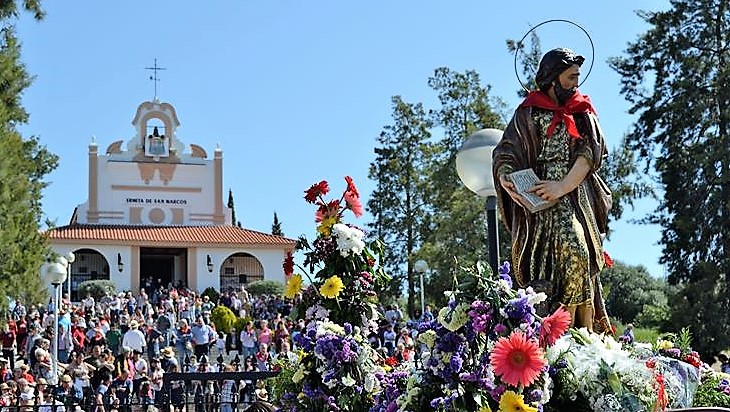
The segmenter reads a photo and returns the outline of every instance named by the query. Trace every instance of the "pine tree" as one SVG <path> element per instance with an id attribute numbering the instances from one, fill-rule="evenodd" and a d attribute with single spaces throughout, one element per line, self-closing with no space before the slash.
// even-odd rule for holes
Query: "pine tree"
<path id="1" fill-rule="evenodd" d="M 231 211 L 231 221 L 233 226 L 236 226 L 241 227 L 241 222 L 236 220 L 236 216 L 233 196 L 232 189 L 229 188 L 229 194 L 228 199 L 227 206 Z"/>
<path id="2" fill-rule="evenodd" d="M 629 43 L 624 56 L 611 59 L 611 65 L 621 76 L 622 92 L 631 106 L 629 112 L 638 116 L 629 135 L 627 145 L 642 162 L 644 173 L 654 172 L 663 192 L 658 208 L 647 218 L 649 222 L 661 225 L 663 231 L 660 243 L 664 248 L 660 262 L 667 266 L 669 283 L 681 285 L 682 290 L 672 306 L 672 321 L 674 329 L 688 325 L 696 338 L 695 347 L 707 357 L 730 345 L 730 325 L 726 322 L 730 309 L 730 238 L 725 231 L 730 225 L 730 98 L 728 86 L 730 75 L 730 2 L 726 0 L 674 0 L 667 11 L 638 13 L 651 27 L 635 41 Z"/>
<path id="3" fill-rule="evenodd" d="M 425 230 L 422 226 L 428 221 L 424 204 L 424 158 L 428 150 L 427 140 L 430 136 L 428 129 L 430 124 L 422 105 L 404 102 L 399 95 L 391 98 L 393 111 L 393 124 L 385 126 L 377 140 L 380 147 L 375 148 L 376 158 L 370 165 L 369 177 L 377 181 L 377 187 L 368 202 L 368 210 L 376 219 L 369 226 L 374 229 L 377 236 L 389 246 L 386 252 L 386 269 L 392 278 L 391 287 L 385 294 L 394 297 L 400 296 L 400 290 L 403 280 L 406 280 L 408 314 L 412 315 L 416 308 L 416 274 L 413 266 L 419 249 L 423 241 L 422 234 Z"/>
<path id="4" fill-rule="evenodd" d="M 455 157 L 463 142 L 473 133 L 484 128 L 504 128 L 499 115 L 492 109 L 500 103 L 489 96 L 489 86 L 483 86 L 478 73 L 472 70 L 461 73 L 442 66 L 428 80 L 428 84 L 437 93 L 441 105 L 439 109 L 430 112 L 434 128 L 443 134 L 430 148 L 424 197 L 429 202 L 426 206 L 433 216 L 423 229 L 424 241 L 420 251 L 431 267 L 432 277 L 426 290 L 432 292 L 432 300 L 443 302 L 445 298 L 442 291 L 453 289 L 453 271 L 456 266 L 455 259 L 464 264 L 473 263 L 478 260 L 488 263 L 487 248 L 486 213 L 484 200 L 467 189 L 456 176 Z"/>
<path id="5" fill-rule="evenodd" d="M 279 220 L 276 212 L 274 212 L 272 227 L 271 234 L 273 235 L 280 236 L 284 236 L 284 234 L 282 230 L 280 221 Z"/>
<path id="6" fill-rule="evenodd" d="M 46 236 L 39 230 L 42 217 L 42 190 L 46 185 L 43 178 L 57 166 L 57 157 L 46 150 L 36 137 L 22 138 L 16 127 L 28 121 L 28 114 L 21 105 L 22 93 L 32 82 L 20 58 L 20 48 L 12 22 L 22 10 L 31 12 L 38 21 L 44 16 L 39 1 L 29 0 L 21 3 L 10 1 L 0 3 L 0 75 L 3 85 L 0 89 L 0 152 L 2 156 L 0 163 L 0 308 L 7 308 L 8 297 L 20 299 L 30 303 L 39 303 L 45 298 L 44 289 L 39 275 L 40 267 L 50 252 Z"/>

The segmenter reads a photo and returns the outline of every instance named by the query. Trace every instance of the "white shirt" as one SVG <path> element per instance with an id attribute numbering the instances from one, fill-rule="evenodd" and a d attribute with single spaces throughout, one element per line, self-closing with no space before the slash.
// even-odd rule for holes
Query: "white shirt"
<path id="1" fill-rule="evenodd" d="M 135 351 L 144 352 L 144 348 L 146 344 L 145 335 L 138 329 L 130 329 L 124 334 L 122 343 L 122 347 L 128 347 Z"/>
<path id="2" fill-rule="evenodd" d="M 135 380 L 139 375 L 139 377 L 146 376 L 148 373 L 148 366 L 146 360 L 140 357 L 140 359 L 136 361 L 134 365 L 135 369 Z"/>

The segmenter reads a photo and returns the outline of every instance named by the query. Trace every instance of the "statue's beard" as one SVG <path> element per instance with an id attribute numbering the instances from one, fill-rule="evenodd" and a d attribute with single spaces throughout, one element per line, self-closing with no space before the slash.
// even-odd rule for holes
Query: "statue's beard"
<path id="1" fill-rule="evenodd" d="M 561 83 L 557 80 L 554 84 L 554 91 L 559 104 L 561 106 L 565 104 L 576 92 L 577 88 L 566 89 L 562 87 Z"/>

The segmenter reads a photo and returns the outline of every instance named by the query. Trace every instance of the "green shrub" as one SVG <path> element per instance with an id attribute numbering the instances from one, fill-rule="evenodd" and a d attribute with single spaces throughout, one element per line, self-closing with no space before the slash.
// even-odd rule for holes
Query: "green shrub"
<path id="1" fill-rule="evenodd" d="M 220 332 L 229 333 L 237 318 L 233 312 L 228 308 L 224 306 L 219 305 L 212 309 L 211 316 L 211 320 L 215 326 L 216 331 Z"/>
<path id="2" fill-rule="evenodd" d="M 236 331 L 240 333 L 245 327 L 247 323 L 251 321 L 253 319 L 249 316 L 245 316 L 247 317 L 241 317 L 237 318 L 233 325 Z"/>
<path id="3" fill-rule="evenodd" d="M 284 286 L 281 282 L 269 280 L 262 280 L 260 281 L 256 281 L 246 285 L 246 289 L 250 294 L 255 295 L 282 295 L 284 290 Z"/>
<path id="4" fill-rule="evenodd" d="M 116 293 L 115 283 L 110 280 L 91 280 L 83 282 L 78 286 L 77 290 L 80 298 L 84 298 L 90 295 L 97 301 L 104 297 L 107 293 L 112 294 Z"/>
<path id="5" fill-rule="evenodd" d="M 720 385 L 721 376 L 717 375 L 713 375 L 703 381 L 696 392 L 693 402 L 693 407 L 730 407 L 730 395 L 725 394 L 719 387 Z"/>
<path id="6" fill-rule="evenodd" d="M 214 303 L 217 303 L 220 295 L 218 291 L 214 288 L 212 287 L 208 287 L 202 292 L 201 296 L 208 296 L 210 301 Z"/>

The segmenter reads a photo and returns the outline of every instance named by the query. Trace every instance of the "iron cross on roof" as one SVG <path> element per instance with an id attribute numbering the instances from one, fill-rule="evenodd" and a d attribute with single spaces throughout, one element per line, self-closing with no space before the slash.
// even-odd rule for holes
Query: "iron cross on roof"
<path id="1" fill-rule="evenodd" d="M 160 80 L 157 76 L 157 72 L 162 70 L 166 70 L 166 68 L 158 67 L 157 64 L 157 60 L 155 57 L 154 62 L 154 66 L 152 67 L 145 67 L 146 70 L 151 70 L 153 71 L 153 75 L 148 78 L 154 82 L 154 99 L 157 100 L 157 84 Z"/>

